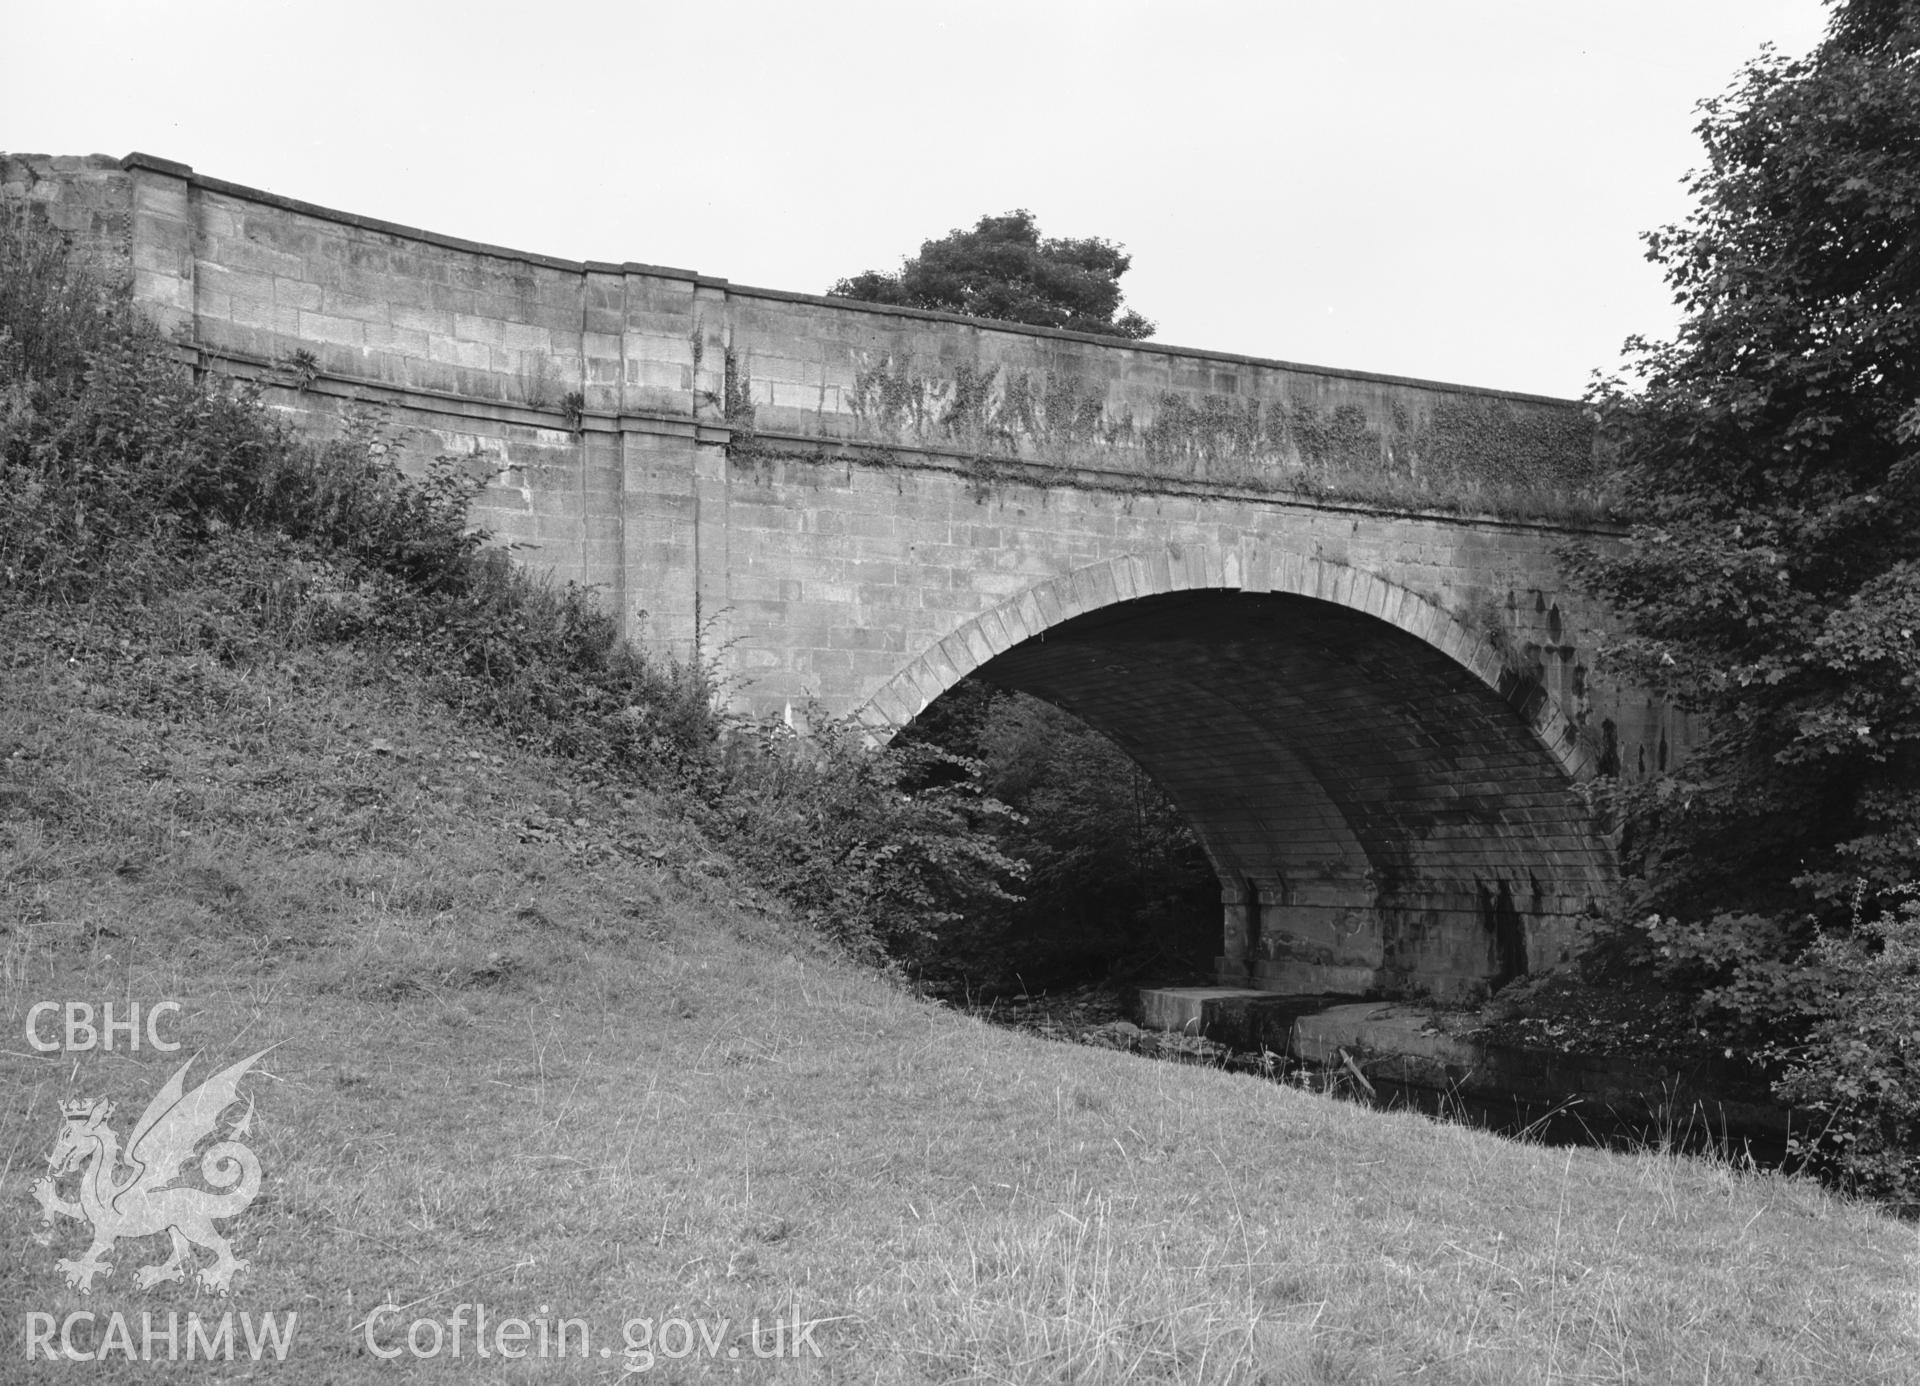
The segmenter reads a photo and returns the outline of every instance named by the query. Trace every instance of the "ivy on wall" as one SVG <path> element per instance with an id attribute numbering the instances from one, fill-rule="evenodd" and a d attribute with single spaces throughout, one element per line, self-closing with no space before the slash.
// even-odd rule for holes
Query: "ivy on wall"
<path id="1" fill-rule="evenodd" d="M 963 364 L 942 370 L 920 368 L 911 357 L 890 354 L 859 364 L 847 401 L 856 422 L 854 441 L 959 450 L 1001 475 L 1013 464 L 1224 484 L 1257 490 L 1557 519 L 1594 519 L 1607 513 L 1603 468 L 1596 462 L 1592 424 L 1578 408 L 1472 396 L 1440 396 L 1420 418 L 1395 401 L 1381 419 L 1354 402 L 1327 404 L 1300 392 L 1285 400 L 1240 399 L 1216 393 L 1162 391 L 1143 422 L 1129 409 L 1109 411 L 1103 387 L 1069 371 L 1006 371 Z"/>

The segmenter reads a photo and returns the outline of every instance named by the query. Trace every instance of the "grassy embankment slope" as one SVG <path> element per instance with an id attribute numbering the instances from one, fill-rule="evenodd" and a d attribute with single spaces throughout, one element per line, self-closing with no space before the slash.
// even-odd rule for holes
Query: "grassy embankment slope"
<path id="1" fill-rule="evenodd" d="M 146 1312 L 299 1311 L 285 1363 L 222 1365 L 221 1374 L 293 1382 L 616 1379 L 627 1319 L 730 1319 L 716 1370 L 759 1375 L 745 1326 L 814 1319 L 821 1357 L 779 1367 L 795 1379 L 975 1381 L 1904 1381 L 1917 1360 L 1914 1231 L 1804 1183 L 1676 1158 L 1537 1148 L 1211 1071 L 1036 1041 L 924 1003 L 811 945 L 649 792 L 583 785 L 571 768 L 457 724 L 405 674 L 346 645 L 286 650 L 265 662 L 221 662 L 195 643 L 198 593 L 113 617 L 22 606 L 0 613 L 0 1006 L 11 1037 L 0 1056 L 0 1301 L 8 1317 L 5 1380 L 150 1380 L 161 1364 L 24 1362 L 24 1314 L 121 1311 Z M 85 1245 L 77 1222 L 41 1248 L 31 1196 L 69 1096 L 110 1094 L 122 1136 L 180 1058 L 198 1051 L 195 1075 L 276 1044 L 248 1083 L 265 1190 L 231 1227 L 248 1266 L 225 1301 L 184 1285 L 134 1291 L 133 1268 L 164 1256 L 163 1238 L 126 1243 L 90 1299 L 64 1288 L 52 1261 Z M 390 1352 L 412 1318 L 449 1319 L 462 1301 L 504 1315 L 586 1320 L 592 1357 L 518 1362 L 474 1358 L 375 1358 L 355 1325 L 387 1298 L 402 1306 L 373 1339 Z M 183 1051 L 34 1056 L 22 1042 L 27 1007 L 64 998 L 184 1003 L 163 1025 Z M 653 1359 L 654 1379 L 697 1374 L 692 1360 Z"/>

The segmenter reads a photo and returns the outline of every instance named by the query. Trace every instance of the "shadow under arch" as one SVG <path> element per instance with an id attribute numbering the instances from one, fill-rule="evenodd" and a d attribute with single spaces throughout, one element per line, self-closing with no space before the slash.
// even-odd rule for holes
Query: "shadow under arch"
<path id="1" fill-rule="evenodd" d="M 1272 990 L 1431 994 L 1458 1000 L 1571 957 L 1615 876 L 1611 854 L 1574 785 L 1594 769 L 1572 726 L 1539 686 L 1512 673 L 1489 641 L 1417 593 L 1347 565 L 1267 549 L 1214 551 L 1175 546 L 1100 563 L 1045 582 L 971 620 L 908 663 L 861 710 L 878 734 L 904 724 L 970 672 L 1058 704 L 1114 738 L 1164 787 L 1194 826 L 1220 878 L 1225 920 L 1218 980 Z"/>

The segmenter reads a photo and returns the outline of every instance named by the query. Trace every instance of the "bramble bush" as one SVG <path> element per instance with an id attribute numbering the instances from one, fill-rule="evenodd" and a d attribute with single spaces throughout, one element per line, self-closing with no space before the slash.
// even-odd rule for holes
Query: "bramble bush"
<path id="1" fill-rule="evenodd" d="M 125 287 L 102 280 L 49 229 L 0 206 L 0 494 L 0 593 L 12 600 L 137 614 L 163 594 L 176 612 L 185 593 L 198 615 L 173 633 L 234 662 L 265 659 L 302 642 L 352 642 L 401 677 L 419 680 L 459 712 L 609 781 L 652 783 L 807 921 L 860 954 L 913 951 L 978 898 L 1002 898 L 1020 866 L 998 851 L 983 825 L 1003 809 L 979 793 L 970 766 L 926 789 L 913 782 L 930 751 L 869 749 L 852 726 L 826 721 L 807 739 L 722 714 L 711 670 L 636 650 L 587 588 L 547 585 L 513 566 L 467 518 L 475 486 L 453 458 L 408 476 L 374 413 L 351 414 L 343 437 L 319 444 L 297 436 L 243 383 L 197 380 L 174 360 L 168 342 L 134 310 Z"/>
<path id="2" fill-rule="evenodd" d="M 1817 997 L 1828 981 L 1826 969 L 1807 951 L 1812 925 L 1798 927 L 1771 915 L 1724 912 L 1702 921 L 1653 914 L 1635 925 L 1639 946 L 1631 949 L 1630 961 L 1648 965 L 1667 985 L 1694 997 L 1706 1033 L 1722 1044 L 1756 1053 L 1776 1038 L 1783 1024 L 1804 1024 L 1818 1014 Z"/>
<path id="3" fill-rule="evenodd" d="M 1854 1190 L 1912 1210 L 1920 1206 L 1920 895 L 1909 885 L 1898 906 L 1871 920 L 1857 921 L 1849 933 L 1822 932 L 1806 956 L 1807 971 L 1819 984 L 1801 999 L 1812 1020 L 1803 1040 L 1771 1045 L 1767 1057 L 1785 1066 L 1777 1095 L 1822 1119 L 1819 1127 L 1795 1137 L 1792 1153 L 1809 1167 Z"/>

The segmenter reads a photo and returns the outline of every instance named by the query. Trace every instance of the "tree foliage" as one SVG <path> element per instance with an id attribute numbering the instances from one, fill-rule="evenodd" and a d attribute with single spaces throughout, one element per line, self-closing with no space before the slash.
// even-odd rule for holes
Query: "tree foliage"
<path id="1" fill-rule="evenodd" d="M 924 241 L 917 256 L 906 259 L 896 273 L 868 270 L 835 283 L 827 292 L 841 297 L 1128 339 L 1143 339 L 1154 333 L 1155 325 L 1131 309 L 1122 311 L 1119 281 L 1132 261 L 1123 247 L 1099 238 L 1042 238 L 1032 212 L 1022 209 L 998 216 L 982 216 L 971 231 L 955 229 L 942 239 Z"/>
<path id="2" fill-rule="evenodd" d="M 1641 676 L 1709 716 L 1705 752 L 1638 808 L 1640 862 L 1659 903 L 1675 908 L 1733 907 L 1843 919 L 1860 880 L 1878 894 L 1920 874 L 1920 254 L 1920 5 L 1848 5 L 1825 44 L 1805 61 L 1763 56 L 1728 96 L 1703 103 L 1707 166 L 1693 181 L 1697 212 L 1648 239 L 1687 315 L 1673 342 L 1636 344 L 1640 389 L 1609 384 L 1596 399 L 1623 439 L 1635 523 L 1624 557 L 1590 559 L 1586 576 L 1634 621 L 1623 653 Z"/>
<path id="3" fill-rule="evenodd" d="M 1623 554 L 1585 556 L 1582 575 L 1632 621 L 1618 653 L 1633 674 L 1704 716 L 1705 746 L 1675 773 L 1627 790 L 1625 860 L 1654 948 L 1675 979 L 1702 991 L 1708 1015 L 1730 1036 L 1804 1034 L 1827 1010 L 1833 950 L 1813 947 L 1819 936 L 1886 913 L 1905 883 L 1920 879 L 1920 0 L 1855 0 L 1839 6 L 1824 42 L 1804 60 L 1763 53 L 1725 95 L 1701 104 L 1705 165 L 1692 179 L 1695 212 L 1647 239 L 1685 315 L 1673 341 L 1631 342 L 1636 380 L 1599 385 L 1591 399 L 1620 443 L 1633 526 Z"/>

